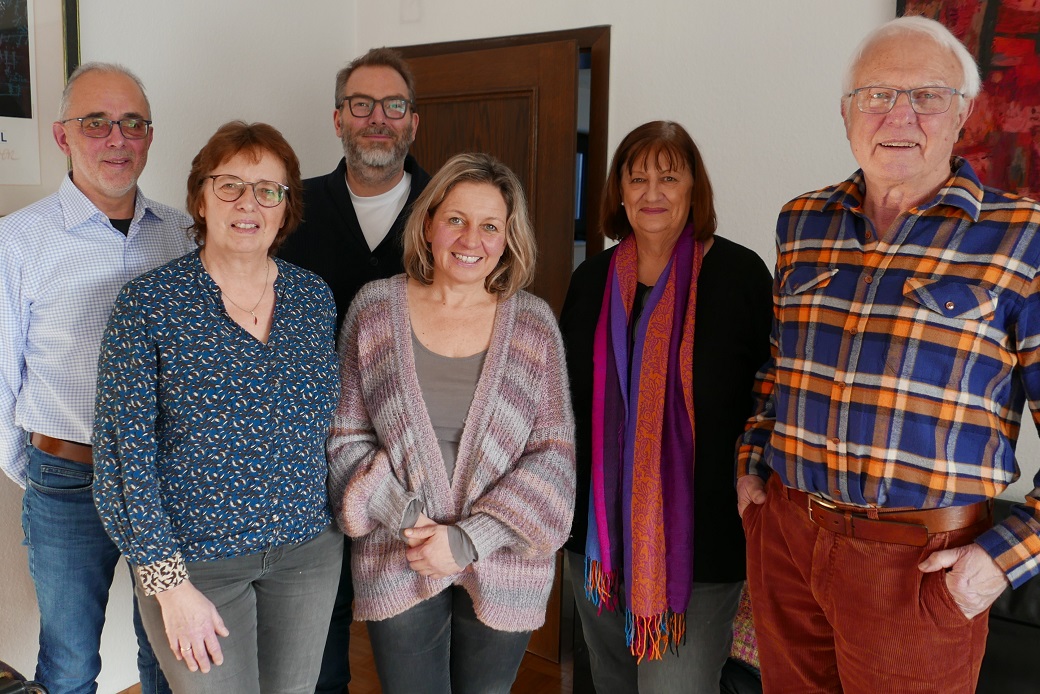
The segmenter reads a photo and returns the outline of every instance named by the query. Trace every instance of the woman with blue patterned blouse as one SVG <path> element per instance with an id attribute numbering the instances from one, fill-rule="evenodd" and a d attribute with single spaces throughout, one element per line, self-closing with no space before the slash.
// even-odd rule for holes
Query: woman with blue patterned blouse
<path id="1" fill-rule="evenodd" d="M 317 276 L 272 256 L 281 242 L 298 224 L 303 213 L 298 159 L 280 133 L 269 125 L 232 122 L 221 127 L 194 159 L 188 181 L 187 208 L 195 220 L 191 232 L 201 249 L 127 283 L 117 300 L 101 349 L 94 435 L 95 500 L 106 529 L 135 570 L 135 586 L 146 631 L 154 644 L 170 643 L 155 652 L 175 692 L 313 692 L 340 571 L 342 543 L 330 526 L 324 446 L 339 391 L 334 343 L 335 307 L 330 290 Z"/>

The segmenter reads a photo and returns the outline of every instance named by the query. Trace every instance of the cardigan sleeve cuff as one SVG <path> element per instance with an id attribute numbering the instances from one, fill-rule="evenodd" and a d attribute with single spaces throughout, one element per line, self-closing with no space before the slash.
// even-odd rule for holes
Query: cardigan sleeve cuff
<path id="1" fill-rule="evenodd" d="M 505 524 L 493 517 L 485 513 L 477 513 L 461 521 L 457 525 L 470 539 L 477 558 L 485 558 L 499 548 L 510 545 L 515 541 L 515 536 L 512 530 Z"/>
<path id="2" fill-rule="evenodd" d="M 135 567 L 136 572 L 141 586 L 146 596 L 151 596 L 178 586 L 189 578 L 186 565 L 180 552 L 175 552 L 173 556 L 163 560 Z"/>
<path id="3" fill-rule="evenodd" d="M 395 533 L 399 533 L 404 527 L 402 524 L 412 502 L 420 498 L 416 493 L 407 491 L 392 475 L 387 475 L 382 483 L 369 500 L 368 508 L 369 516 Z"/>

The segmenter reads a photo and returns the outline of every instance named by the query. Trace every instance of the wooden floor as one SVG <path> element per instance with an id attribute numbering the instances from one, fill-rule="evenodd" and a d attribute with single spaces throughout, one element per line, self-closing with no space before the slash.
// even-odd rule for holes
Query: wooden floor
<path id="1" fill-rule="evenodd" d="M 560 664 L 556 664 L 527 652 L 522 663 L 515 683 L 511 690 L 513 694 L 573 694 L 573 667 L 569 654 Z M 350 653 L 352 680 L 350 684 L 350 694 L 377 694 L 381 693 L 366 629 L 363 623 L 353 623 L 351 630 L 351 646 Z M 136 685 L 118 694 L 140 694 L 140 686 Z"/>

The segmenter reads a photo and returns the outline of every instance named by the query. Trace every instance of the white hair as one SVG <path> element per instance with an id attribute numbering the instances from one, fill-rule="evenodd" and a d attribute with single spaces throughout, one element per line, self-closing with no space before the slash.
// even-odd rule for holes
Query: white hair
<path id="1" fill-rule="evenodd" d="M 921 16 L 903 16 L 885 23 L 866 36 L 860 43 L 849 62 L 843 80 L 843 98 L 848 96 L 854 88 L 853 80 L 857 69 L 870 49 L 879 41 L 897 36 L 923 35 L 931 39 L 941 47 L 950 50 L 960 63 L 963 74 L 962 83 L 959 90 L 967 100 L 975 98 L 981 90 L 981 80 L 978 67 L 973 57 L 961 41 L 956 38 L 945 26 L 934 20 Z"/>

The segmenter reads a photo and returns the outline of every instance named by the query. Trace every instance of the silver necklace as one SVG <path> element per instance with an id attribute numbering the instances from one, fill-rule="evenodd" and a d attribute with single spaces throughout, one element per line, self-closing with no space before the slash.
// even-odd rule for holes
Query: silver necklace
<path id="1" fill-rule="evenodd" d="M 221 289 L 222 296 L 230 302 L 237 308 L 242 311 L 248 312 L 252 316 L 254 325 L 258 325 L 258 318 L 255 313 L 255 312 L 266 293 L 267 281 L 269 277 L 270 264 L 271 264 L 269 259 L 265 265 L 265 278 L 261 294 L 257 302 L 251 310 L 243 307 L 238 304 L 226 294 L 222 288 Z"/>

